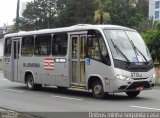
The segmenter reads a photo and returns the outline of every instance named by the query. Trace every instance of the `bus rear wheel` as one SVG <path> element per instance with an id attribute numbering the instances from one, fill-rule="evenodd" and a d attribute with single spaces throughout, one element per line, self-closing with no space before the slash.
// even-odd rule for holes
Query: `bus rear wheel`
<path id="1" fill-rule="evenodd" d="M 42 88 L 42 85 L 40 84 L 35 84 L 34 81 L 33 75 L 28 75 L 26 83 L 27 84 L 27 88 L 31 90 L 36 90 Z"/>
<path id="2" fill-rule="evenodd" d="M 95 98 L 103 99 L 105 97 L 105 93 L 103 89 L 103 85 L 102 85 L 101 81 L 95 81 L 92 86 L 92 93 Z"/>
<path id="3" fill-rule="evenodd" d="M 125 93 L 129 96 L 127 97 L 135 97 L 139 95 L 140 93 L 140 91 L 130 91 Z"/>

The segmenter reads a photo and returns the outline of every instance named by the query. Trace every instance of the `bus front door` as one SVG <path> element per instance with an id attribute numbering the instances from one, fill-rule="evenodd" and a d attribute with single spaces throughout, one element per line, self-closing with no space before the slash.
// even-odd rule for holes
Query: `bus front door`
<path id="1" fill-rule="evenodd" d="M 18 65 L 19 57 L 20 43 L 20 38 L 15 38 L 17 39 L 13 39 L 13 73 L 14 81 L 18 81 L 19 79 L 19 74 L 18 69 L 19 71 L 18 67 L 19 63 Z"/>
<path id="2" fill-rule="evenodd" d="M 83 86 L 85 83 L 85 55 L 86 57 L 85 52 L 86 52 L 85 50 L 86 40 L 87 36 L 85 35 L 72 35 L 71 37 L 72 41 L 71 39 L 72 43 L 72 64 L 70 65 L 72 65 L 71 69 L 72 67 L 71 71 L 72 75 L 71 73 L 72 78 L 71 81 L 72 85 L 76 85 Z"/>

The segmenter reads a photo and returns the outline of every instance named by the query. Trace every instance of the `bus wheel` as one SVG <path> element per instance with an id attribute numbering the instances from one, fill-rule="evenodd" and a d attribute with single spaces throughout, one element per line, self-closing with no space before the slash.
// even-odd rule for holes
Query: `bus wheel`
<path id="1" fill-rule="evenodd" d="M 105 97 L 105 93 L 103 89 L 103 85 L 102 85 L 101 81 L 95 81 L 92 86 L 92 93 L 95 98 L 97 98 L 101 99 Z"/>
<path id="2" fill-rule="evenodd" d="M 125 93 L 130 97 L 135 97 L 140 94 L 140 91 L 130 91 Z"/>
<path id="3" fill-rule="evenodd" d="M 27 88 L 31 90 L 34 90 L 35 89 L 34 78 L 33 80 L 33 75 L 28 75 L 26 83 L 27 84 Z"/>

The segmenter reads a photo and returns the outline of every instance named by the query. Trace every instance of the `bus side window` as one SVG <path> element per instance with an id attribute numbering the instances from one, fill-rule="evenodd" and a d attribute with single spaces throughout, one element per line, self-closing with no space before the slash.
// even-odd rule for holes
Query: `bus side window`
<path id="1" fill-rule="evenodd" d="M 21 45 L 22 49 L 21 54 L 23 56 L 30 56 L 28 57 L 33 56 L 33 52 L 34 42 L 34 37 L 32 36 L 26 36 L 28 37 L 23 37 L 22 40 L 22 47 Z"/>
<path id="2" fill-rule="evenodd" d="M 52 47 L 52 55 L 55 56 L 65 56 L 67 54 L 67 50 L 68 36 L 66 33 L 60 33 L 58 34 L 54 34 L 53 38 Z"/>
<path id="3" fill-rule="evenodd" d="M 35 41 L 35 47 L 34 54 L 37 56 L 50 55 L 51 51 L 51 35 L 39 35 L 41 36 L 36 36 Z"/>
<path id="4" fill-rule="evenodd" d="M 5 45 L 4 54 L 6 56 L 11 56 L 11 48 L 12 42 L 11 38 L 7 38 L 5 41 Z"/>

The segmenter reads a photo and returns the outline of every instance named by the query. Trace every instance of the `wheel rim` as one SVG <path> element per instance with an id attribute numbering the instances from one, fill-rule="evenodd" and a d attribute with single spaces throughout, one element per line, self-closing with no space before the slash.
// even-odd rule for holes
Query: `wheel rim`
<path id="1" fill-rule="evenodd" d="M 28 80 L 28 87 L 31 88 L 33 87 L 33 81 L 30 77 Z"/>
<path id="2" fill-rule="evenodd" d="M 102 86 L 101 85 L 97 85 L 94 87 L 94 91 L 95 95 L 101 95 L 102 93 Z"/>

